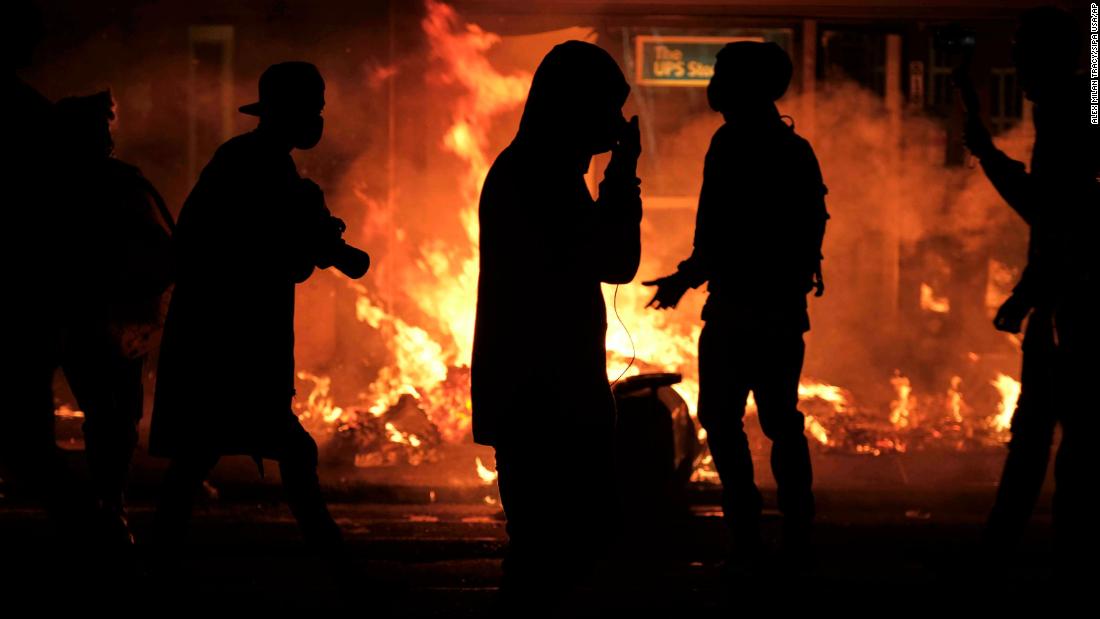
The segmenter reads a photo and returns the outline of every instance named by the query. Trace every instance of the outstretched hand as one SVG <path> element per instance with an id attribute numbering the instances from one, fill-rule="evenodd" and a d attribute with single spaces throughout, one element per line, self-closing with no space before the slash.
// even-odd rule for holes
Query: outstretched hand
<path id="1" fill-rule="evenodd" d="M 808 294 L 811 290 L 814 294 L 814 298 L 818 298 L 823 296 L 825 291 L 825 283 L 820 268 L 818 268 L 813 275 L 808 288 L 806 291 Z"/>
<path id="2" fill-rule="evenodd" d="M 646 306 L 662 310 L 676 307 L 689 287 L 683 276 L 679 272 L 660 278 L 641 282 L 646 286 L 657 286 L 656 293 Z"/>
<path id="3" fill-rule="evenodd" d="M 1003 332 L 1017 334 L 1021 331 L 1023 322 L 1030 311 L 1030 305 L 1017 295 L 1012 295 L 1001 305 L 994 319 L 994 325 L 996 329 Z"/>

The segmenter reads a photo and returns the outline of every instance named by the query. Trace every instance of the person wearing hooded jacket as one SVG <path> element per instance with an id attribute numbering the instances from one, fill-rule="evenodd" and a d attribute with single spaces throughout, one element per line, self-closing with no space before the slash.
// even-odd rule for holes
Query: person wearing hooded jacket
<path id="1" fill-rule="evenodd" d="M 501 592 L 504 607 L 551 608 L 593 561 L 614 507 L 607 498 L 616 410 L 606 371 L 606 310 L 600 283 L 622 284 L 633 280 L 640 260 L 641 199 L 636 167 L 640 146 L 637 116 L 626 122 L 621 112 L 630 88 L 611 55 L 591 44 L 571 40 L 553 48 L 536 69 L 517 135 L 491 166 L 480 197 L 480 272 L 472 365 L 473 434 L 476 442 L 495 447 L 499 488 L 510 540 Z M 594 154 L 613 152 L 595 201 L 583 180 Z"/>

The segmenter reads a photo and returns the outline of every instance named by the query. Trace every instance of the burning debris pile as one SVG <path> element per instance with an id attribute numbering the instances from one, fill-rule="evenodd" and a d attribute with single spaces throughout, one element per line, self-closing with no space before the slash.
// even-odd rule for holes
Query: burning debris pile
<path id="1" fill-rule="evenodd" d="M 955 375 L 943 393 L 918 396 L 914 393 L 909 379 L 899 373 L 889 380 L 897 395 L 890 405 L 890 414 L 885 418 L 880 409 L 868 409 L 852 404 L 852 395 L 845 390 L 829 385 L 806 383 L 800 385 L 801 408 L 807 417 L 807 431 L 819 444 L 825 452 L 878 455 L 919 451 L 966 451 L 999 446 L 1008 439 L 1008 425 L 1019 394 L 1019 383 L 1007 375 L 999 374 L 997 379 L 979 391 L 988 398 L 990 388 L 995 388 L 999 399 L 994 414 L 982 414 L 966 403 L 962 389 L 962 379 Z"/>

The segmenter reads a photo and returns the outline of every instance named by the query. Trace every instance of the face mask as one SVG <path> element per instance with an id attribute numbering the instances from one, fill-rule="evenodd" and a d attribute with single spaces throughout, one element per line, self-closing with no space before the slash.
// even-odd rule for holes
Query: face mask
<path id="1" fill-rule="evenodd" d="M 302 122 L 299 128 L 299 135 L 295 145 L 296 148 L 304 150 L 310 149 L 318 144 L 323 134 L 324 120 L 321 114 Z"/>
<path id="2" fill-rule="evenodd" d="M 721 112 L 721 104 L 719 92 L 719 87 L 716 77 L 712 77 L 711 81 L 708 83 L 706 91 L 708 103 L 709 107 L 714 111 Z"/>

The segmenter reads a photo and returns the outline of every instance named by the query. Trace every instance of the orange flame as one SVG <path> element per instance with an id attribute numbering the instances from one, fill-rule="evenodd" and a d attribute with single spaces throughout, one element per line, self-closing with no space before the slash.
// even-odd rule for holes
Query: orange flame
<path id="1" fill-rule="evenodd" d="M 922 282 L 920 292 L 920 307 L 924 310 L 936 313 L 945 314 L 950 312 L 950 299 L 944 296 L 937 296 L 931 286 Z"/>
<path id="2" fill-rule="evenodd" d="M 484 465 L 480 457 L 475 457 L 475 463 L 478 477 L 484 484 L 489 485 L 493 483 L 497 480 L 498 474 L 496 471 L 490 469 Z"/>
<path id="3" fill-rule="evenodd" d="M 953 421 L 963 423 L 963 409 L 965 405 L 961 390 L 962 378 L 959 376 L 952 376 L 947 394 L 950 417 Z"/>
<path id="4" fill-rule="evenodd" d="M 992 419 L 991 424 L 995 430 L 1002 432 L 1009 431 L 1011 423 L 1017 404 L 1021 389 L 1020 382 L 1005 374 L 999 373 L 996 379 L 990 382 L 1001 393 L 1001 402 L 997 405 L 998 412 Z"/>
<path id="5" fill-rule="evenodd" d="M 901 375 L 900 372 L 896 372 L 894 377 L 890 381 L 896 392 L 896 398 L 891 404 L 891 413 L 889 419 L 891 424 L 900 429 L 908 428 L 912 423 L 912 410 L 915 406 L 915 399 L 912 395 L 912 389 L 910 381 L 907 377 Z"/>

